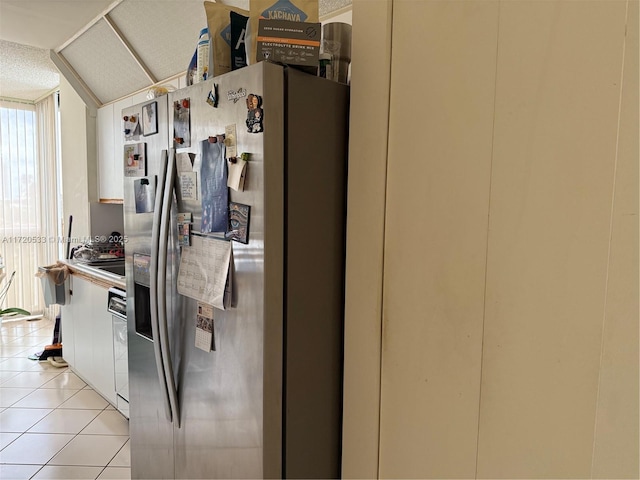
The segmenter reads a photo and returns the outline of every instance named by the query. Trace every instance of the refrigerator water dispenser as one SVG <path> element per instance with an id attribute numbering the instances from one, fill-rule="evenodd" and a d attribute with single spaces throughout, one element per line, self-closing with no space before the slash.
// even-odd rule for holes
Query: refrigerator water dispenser
<path id="1" fill-rule="evenodd" d="M 149 270 L 151 261 L 150 255 L 134 253 L 134 263 L 133 261 L 134 279 L 135 325 L 135 332 L 153 341 L 151 321 L 150 300 L 150 274 Z"/>

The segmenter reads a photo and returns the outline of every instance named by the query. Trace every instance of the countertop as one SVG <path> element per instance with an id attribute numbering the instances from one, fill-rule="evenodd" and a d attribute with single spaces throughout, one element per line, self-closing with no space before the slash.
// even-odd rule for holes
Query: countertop
<path id="1" fill-rule="evenodd" d="M 126 281 L 124 276 L 120 276 L 100 269 L 99 267 L 89 265 L 73 260 L 61 260 L 60 262 L 67 266 L 71 271 L 72 274 L 97 284 L 106 288 L 117 287 L 124 290 L 126 289 Z"/>

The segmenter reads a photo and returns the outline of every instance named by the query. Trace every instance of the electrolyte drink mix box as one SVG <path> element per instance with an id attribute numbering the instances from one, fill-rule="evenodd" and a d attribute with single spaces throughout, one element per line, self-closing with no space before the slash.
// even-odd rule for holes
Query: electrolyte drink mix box
<path id="1" fill-rule="evenodd" d="M 321 35 L 321 23 L 296 22 L 279 20 L 271 20 L 259 19 L 257 46 L 259 59 L 275 61 L 289 65 L 305 66 L 317 68 Z"/>

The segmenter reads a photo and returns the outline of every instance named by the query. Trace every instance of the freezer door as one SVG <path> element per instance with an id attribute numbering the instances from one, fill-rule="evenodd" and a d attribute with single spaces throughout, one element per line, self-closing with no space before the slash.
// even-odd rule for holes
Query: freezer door
<path id="1" fill-rule="evenodd" d="M 127 283 L 127 309 L 130 418 L 131 472 L 132 478 L 163 479 L 175 478 L 173 447 L 173 426 L 167 417 L 163 400 L 165 386 L 159 382 L 153 340 L 136 331 L 136 324 L 139 328 L 149 316 L 150 302 L 149 280 L 145 279 L 141 267 L 134 275 L 134 256 L 141 258 L 151 255 L 151 235 L 154 212 L 136 213 L 136 198 L 134 188 L 136 180 L 147 179 L 153 185 L 158 184 L 162 154 L 168 147 L 167 96 L 122 110 L 123 117 L 142 116 L 142 105 L 157 102 L 158 134 L 132 138 L 124 144 L 144 143 L 146 147 L 146 166 L 140 177 L 124 177 L 125 266 Z"/>
<path id="2" fill-rule="evenodd" d="M 344 280 L 346 233 L 346 192 L 349 106 L 349 87 L 289 69 L 287 73 L 287 107 L 286 174 L 287 180 L 285 290 L 285 334 L 284 359 L 285 369 L 284 392 L 284 441 L 285 445 L 284 474 L 287 478 L 340 478 L 341 464 Z"/>
<path id="3" fill-rule="evenodd" d="M 265 231 L 264 170 L 267 157 L 274 162 L 273 168 L 280 169 L 276 176 L 282 181 L 283 132 L 282 127 L 283 103 L 283 77 L 281 68 L 271 65 L 257 64 L 169 94 L 169 106 L 188 98 L 190 107 L 191 143 L 189 147 L 176 149 L 178 153 L 190 152 L 196 154 L 193 170 L 200 173 L 202 158 L 200 141 L 225 132 L 225 126 L 236 125 L 239 152 L 251 152 L 251 159 L 244 192 L 230 191 L 230 200 L 251 206 L 250 237 L 248 245 L 233 241 L 235 272 L 235 289 L 242 294 L 236 307 L 225 311 L 215 310 L 214 329 L 215 351 L 206 352 L 194 347 L 197 301 L 177 294 L 174 287 L 174 317 L 180 321 L 179 345 L 172 345 L 177 376 L 181 417 L 180 427 L 175 429 L 175 458 L 176 478 L 264 478 L 266 468 L 271 468 L 274 477 L 280 476 L 281 454 L 281 385 L 276 378 L 268 388 L 264 383 L 265 275 Z M 243 94 L 260 94 L 264 103 L 264 133 L 249 133 L 246 124 L 248 109 Z M 275 441 L 265 447 L 265 419 L 264 395 L 267 388 L 275 392 L 270 414 L 276 431 Z M 200 231 L 202 218 L 200 200 L 183 201 L 179 198 L 178 211 L 193 213 L 193 231 Z M 217 109 L 205 102 L 215 83 L 218 87 L 219 101 Z M 179 265 L 179 246 L 173 252 L 173 275 L 177 276 Z M 267 457 L 276 467 L 264 467 L 266 448 L 276 453 Z M 282 217 L 282 185 L 275 184 L 273 190 L 281 192 L 278 216 Z M 281 378 L 281 352 L 275 374 Z M 279 339 L 282 330 L 277 327 L 272 334 Z M 274 226 L 279 232 L 281 253 L 281 227 Z M 282 299 L 274 301 L 282 309 Z M 274 261 L 281 265 L 282 255 Z"/>

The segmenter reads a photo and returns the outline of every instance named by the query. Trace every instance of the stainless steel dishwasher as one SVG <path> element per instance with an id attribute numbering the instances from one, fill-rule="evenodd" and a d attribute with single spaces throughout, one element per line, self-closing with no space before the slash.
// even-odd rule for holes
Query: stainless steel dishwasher
<path id="1" fill-rule="evenodd" d="M 113 340 L 114 362 L 115 381 L 117 408 L 123 415 L 129 418 L 129 400 L 128 373 L 127 319 L 126 314 L 126 292 L 113 286 L 108 292 L 108 311 L 112 313 L 113 329 Z"/>

